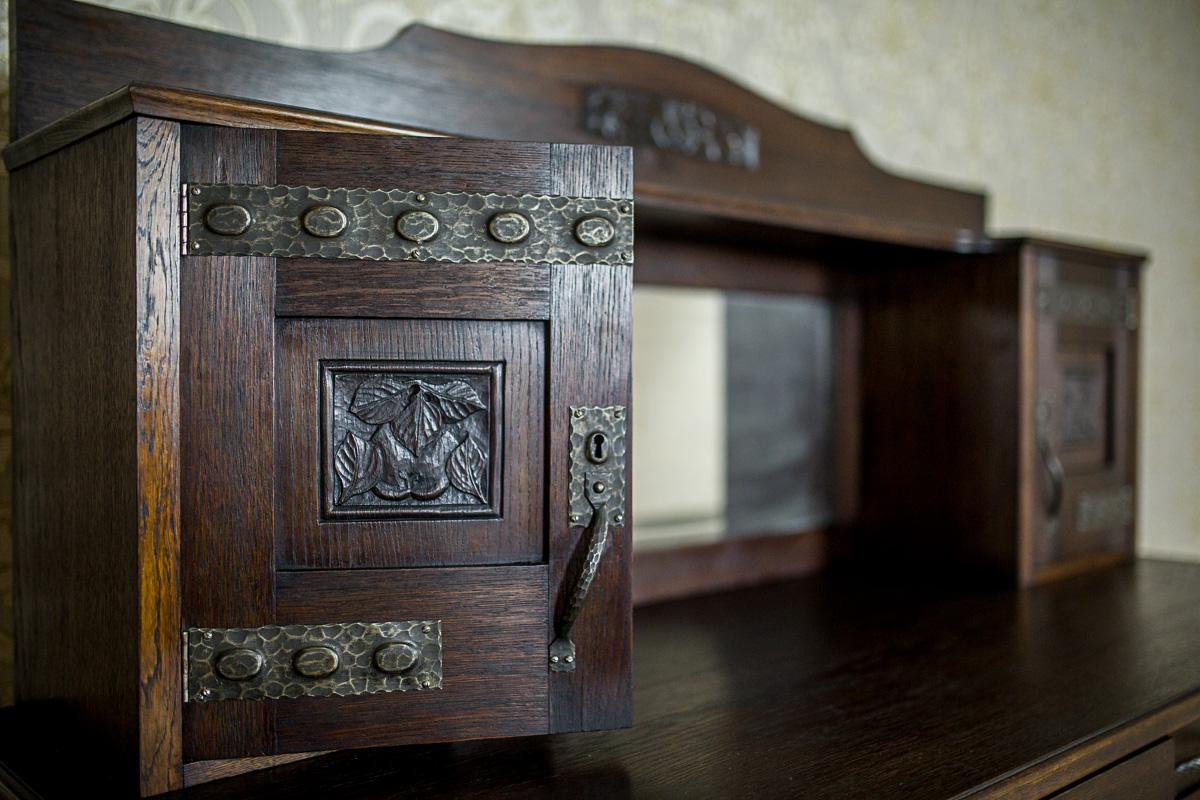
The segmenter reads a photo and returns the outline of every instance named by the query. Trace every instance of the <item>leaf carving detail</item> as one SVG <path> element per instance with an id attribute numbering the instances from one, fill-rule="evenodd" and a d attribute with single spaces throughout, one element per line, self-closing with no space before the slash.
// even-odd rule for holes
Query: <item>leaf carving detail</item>
<path id="1" fill-rule="evenodd" d="M 388 377 L 377 377 L 366 381 L 357 388 L 349 410 L 368 424 L 380 424 L 391 421 L 401 412 L 408 400 L 408 391 L 412 385 L 410 382 Z"/>
<path id="2" fill-rule="evenodd" d="M 374 376 L 362 382 L 355 390 L 348 411 L 374 428 L 369 441 L 350 430 L 335 453 L 334 466 L 342 484 L 337 503 L 343 503 L 369 490 L 385 500 L 432 500 L 442 495 L 451 485 L 486 504 L 487 453 L 468 431 L 453 433 L 451 426 L 488 407 L 476 389 L 467 381 L 457 380 L 436 384 L 417 378 L 406 379 L 394 376 Z"/>
<path id="3" fill-rule="evenodd" d="M 476 498 L 481 502 L 486 502 L 484 483 L 487 456 L 472 436 L 468 435 L 452 453 L 447 463 L 447 473 L 450 481 L 457 489 Z"/>
<path id="4" fill-rule="evenodd" d="M 422 390 L 429 394 L 441 413 L 445 423 L 457 422 L 486 407 L 483 401 L 473 387 L 463 381 L 453 381 L 445 384 L 435 385 L 417 381 Z"/>
<path id="5" fill-rule="evenodd" d="M 416 390 L 411 393 L 411 399 L 391 423 L 394 434 L 403 445 L 413 452 L 418 454 L 435 439 L 443 424 L 441 412 L 436 403 L 432 400 L 427 392 Z"/>
<path id="6" fill-rule="evenodd" d="M 354 496 L 371 490 L 382 476 L 384 464 L 381 452 L 375 445 L 350 431 L 335 453 L 335 469 L 342 483 L 338 502 L 344 502 Z"/>

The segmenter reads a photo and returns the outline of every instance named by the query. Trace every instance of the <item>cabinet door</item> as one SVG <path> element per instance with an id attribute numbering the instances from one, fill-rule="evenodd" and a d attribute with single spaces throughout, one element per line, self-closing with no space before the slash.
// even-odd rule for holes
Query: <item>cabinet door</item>
<path id="1" fill-rule="evenodd" d="M 188 761 L 614 727 L 630 722 L 630 623 L 626 492 L 632 216 L 630 155 L 622 148 L 194 127 L 185 129 L 182 170 L 187 199 L 182 286 L 184 634 L 188 669 L 184 735 Z"/>
<path id="2" fill-rule="evenodd" d="M 1044 578 L 1128 557 L 1133 549 L 1135 488 L 1137 332 L 1138 319 L 1137 266 L 1111 257 L 1040 249 L 1036 251 L 1036 392 L 1034 413 L 1036 513 L 1031 552 L 1033 578 Z"/>

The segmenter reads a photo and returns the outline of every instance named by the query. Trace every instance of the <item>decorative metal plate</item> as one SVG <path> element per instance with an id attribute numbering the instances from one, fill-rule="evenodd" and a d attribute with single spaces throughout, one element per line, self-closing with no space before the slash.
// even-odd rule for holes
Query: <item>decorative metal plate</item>
<path id="1" fill-rule="evenodd" d="M 611 524 L 620 525 L 624 523 L 626 437 L 627 427 L 626 408 L 619 406 L 606 407 L 572 407 L 569 462 L 569 522 L 572 527 L 587 527 L 591 521 L 592 507 L 586 495 L 585 487 L 592 486 L 593 490 L 607 497 L 607 507 Z M 598 481 L 606 487 L 598 490 L 594 488 Z"/>
<path id="2" fill-rule="evenodd" d="M 193 255 L 229 255 L 444 262 L 457 263 L 508 262 L 550 264 L 627 264 L 633 261 L 633 204 L 627 200 L 535 195 L 472 194 L 459 192 L 427 193 L 397 189 L 384 189 L 192 184 L 185 191 L 186 253 Z"/>
<path id="3" fill-rule="evenodd" d="M 1076 284 L 1063 284 L 1052 286 L 1039 287 L 1037 294 L 1037 307 L 1039 315 L 1071 323 L 1102 326 L 1123 326 L 1131 330 L 1138 329 L 1138 292 L 1134 289 L 1122 289 Z"/>
<path id="4" fill-rule="evenodd" d="M 1126 527 L 1134 521 L 1135 492 L 1133 486 L 1123 485 L 1112 489 L 1084 492 L 1080 497 L 1078 508 L 1076 528 L 1082 532 L 1086 532 Z"/>
<path id="5" fill-rule="evenodd" d="M 185 633 L 187 701 L 346 696 L 442 688 L 441 621 L 404 621 L 400 622 L 355 622 L 319 625 L 274 625 L 257 628 L 191 628 Z"/>

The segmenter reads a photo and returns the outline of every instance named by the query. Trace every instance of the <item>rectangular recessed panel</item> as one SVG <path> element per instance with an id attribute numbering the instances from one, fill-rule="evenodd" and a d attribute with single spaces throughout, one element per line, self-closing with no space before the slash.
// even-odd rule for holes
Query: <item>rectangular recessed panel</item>
<path id="1" fill-rule="evenodd" d="M 284 568 L 422 567 L 476 564 L 539 563 L 544 557 L 545 331 L 542 322 L 449 320 L 367 320 L 291 318 L 276 321 L 275 382 L 275 533 L 277 565 Z"/>
<path id="2" fill-rule="evenodd" d="M 431 517 L 444 516 L 499 516 L 500 510 L 497 466 L 502 448 L 503 364 L 496 362 L 475 364 L 408 361 L 322 361 L 324 430 L 323 463 L 323 515 L 330 519 Z"/>

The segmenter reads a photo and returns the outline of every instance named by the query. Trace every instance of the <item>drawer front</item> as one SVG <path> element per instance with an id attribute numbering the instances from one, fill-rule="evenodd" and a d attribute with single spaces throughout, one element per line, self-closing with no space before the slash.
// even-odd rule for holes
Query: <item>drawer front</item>
<path id="1" fill-rule="evenodd" d="M 1168 738 L 1145 749 L 1071 787 L 1049 796 L 1054 800 L 1171 800 L 1174 796 L 1174 745 Z"/>
<path id="2" fill-rule="evenodd" d="M 184 133 L 186 258 L 181 263 L 184 584 L 181 627 L 185 645 L 184 747 L 189 761 L 604 728 L 629 724 L 631 662 L 628 541 L 625 530 L 632 213 L 629 152 L 611 148 L 240 130 L 193 126 Z"/>
<path id="3" fill-rule="evenodd" d="M 1138 299 L 1136 267 L 1118 263 L 1085 262 L 1048 251 L 1037 255 L 1036 379 L 1034 449 L 1037 490 L 1035 530 L 1030 551 L 1032 575 L 1045 578 L 1090 565 L 1123 558 L 1132 555 L 1135 509 L 1136 405 Z"/>

